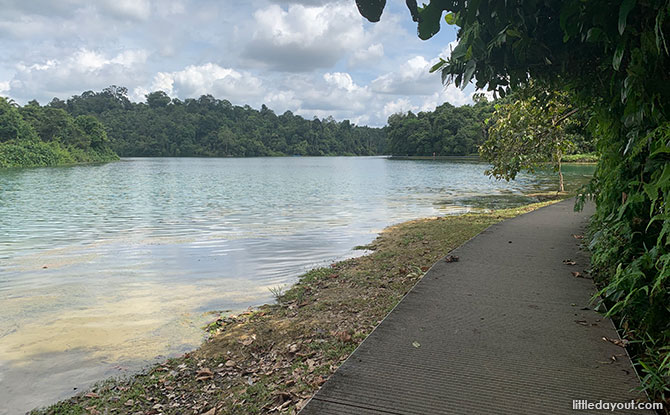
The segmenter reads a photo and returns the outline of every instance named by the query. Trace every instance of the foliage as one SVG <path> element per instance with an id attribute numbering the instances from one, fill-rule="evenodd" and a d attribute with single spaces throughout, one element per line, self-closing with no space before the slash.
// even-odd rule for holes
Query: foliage
<path id="1" fill-rule="evenodd" d="M 576 134 L 569 131 L 569 127 L 578 123 L 569 116 L 574 115 L 577 110 L 571 108 L 566 93 L 535 88 L 531 86 L 522 91 L 517 91 L 497 104 L 495 112 L 489 121 L 488 138 L 480 148 L 480 156 L 492 164 L 492 168 L 488 169 L 485 173 L 500 179 L 511 180 L 522 170 L 532 170 L 551 161 L 559 177 L 559 191 L 564 191 L 563 177 L 561 167 L 564 155 L 575 149 Z M 576 131 L 577 126 L 570 129 Z"/>
<path id="2" fill-rule="evenodd" d="M 603 0 L 549 0 L 542 2 L 519 0 L 514 2 L 454 0 L 433 0 L 420 9 L 410 0 L 407 5 L 418 24 L 419 37 L 426 38 L 437 32 L 444 12 L 447 23 L 459 26 L 458 43 L 447 60 L 441 60 L 432 69 L 441 71 L 443 79 L 465 87 L 472 79 L 479 88 L 486 87 L 502 96 L 532 80 L 549 88 L 570 92 L 580 106 L 588 106 L 593 114 L 589 124 L 596 138 L 600 158 L 594 179 L 588 190 L 597 203 L 597 209 L 592 221 L 592 262 L 602 288 L 601 294 L 611 306 L 608 314 L 618 320 L 630 339 L 637 340 L 638 362 L 645 362 L 649 370 L 660 373 L 654 362 L 663 361 L 659 345 L 670 344 L 670 211 L 668 200 L 670 191 L 670 54 L 667 36 L 670 31 L 670 0 L 623 1 Z M 383 9 L 384 1 L 368 1 L 366 13 Z M 664 372 L 664 383 L 670 383 L 670 373 Z"/>
<path id="3" fill-rule="evenodd" d="M 393 155 L 421 156 L 468 155 L 476 153 L 479 145 L 483 142 L 485 135 L 484 121 L 492 113 L 493 105 L 485 100 L 481 100 L 474 105 L 455 107 L 448 103 L 438 106 L 433 112 L 421 112 L 415 115 L 411 112 L 404 114 L 394 114 L 389 117 L 387 129 L 387 151 Z"/>
<path id="4" fill-rule="evenodd" d="M 22 108 L 11 104 L 7 99 L 0 97 L 0 168 L 9 167 L 50 166 L 83 163 L 111 161 L 118 158 L 107 144 L 107 138 L 102 124 L 92 116 L 82 116 L 74 118 L 62 109 L 54 108 L 42 108 L 34 101 Z"/>
<path id="5" fill-rule="evenodd" d="M 206 157 L 235 156 L 239 157 L 289 155 L 368 155 L 383 154 L 385 147 L 385 134 L 383 129 L 352 125 L 348 120 L 337 122 L 332 118 L 307 120 L 288 111 L 279 116 L 264 105 L 258 111 L 250 107 L 233 106 L 229 101 L 216 99 L 210 95 L 204 95 L 197 99 L 180 100 L 171 98 L 163 91 L 155 91 L 146 95 L 146 103 L 131 103 L 126 96 L 126 88 L 112 86 L 100 92 L 87 91 L 64 102 L 56 99 L 46 106 L 51 109 L 61 108 L 76 116 L 95 116 L 102 122 L 113 149 L 122 156 L 202 156 Z"/>

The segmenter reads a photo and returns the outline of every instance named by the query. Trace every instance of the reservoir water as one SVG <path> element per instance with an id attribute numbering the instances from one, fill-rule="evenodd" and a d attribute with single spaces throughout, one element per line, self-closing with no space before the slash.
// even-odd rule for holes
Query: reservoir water
<path id="1" fill-rule="evenodd" d="M 525 194 L 557 188 L 553 171 L 523 174 L 511 183 L 492 180 L 483 174 L 486 164 L 465 160 L 439 161 L 402 161 L 371 157 L 211 159 L 177 158 L 126 159 L 106 165 L 0 170 L 0 414 L 20 413 L 72 394 L 107 376 L 128 374 L 155 360 L 182 353 L 197 346 L 203 340 L 202 326 L 212 317 L 208 310 L 239 310 L 271 301 L 270 288 L 291 284 L 304 270 L 357 254 L 352 247 L 370 242 L 386 225 L 415 218 L 518 205 L 534 200 Z M 593 166 L 565 166 L 566 182 L 572 187 L 585 183 L 593 172 Z"/>

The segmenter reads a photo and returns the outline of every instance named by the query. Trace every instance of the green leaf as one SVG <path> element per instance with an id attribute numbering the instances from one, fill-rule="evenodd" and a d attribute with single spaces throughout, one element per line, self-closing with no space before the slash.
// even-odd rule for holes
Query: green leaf
<path id="1" fill-rule="evenodd" d="M 436 71 L 442 67 L 446 62 L 444 59 L 440 58 L 439 62 L 438 62 L 430 68 L 429 72 L 432 73 Z"/>
<path id="2" fill-rule="evenodd" d="M 419 10 L 418 35 L 422 40 L 427 40 L 440 31 L 440 22 L 443 9 L 431 2 L 426 6 Z"/>
<path id="3" fill-rule="evenodd" d="M 361 15 L 363 16 L 371 22 L 377 22 L 379 21 L 385 6 L 387 0 L 356 0 L 356 4 Z"/>
<path id="4" fill-rule="evenodd" d="M 628 15 L 635 5 L 635 0 L 624 0 L 621 5 L 619 11 L 618 30 L 621 35 L 625 31 L 627 17 Z"/>
<path id="5" fill-rule="evenodd" d="M 447 13 L 444 18 L 446 23 L 450 25 L 454 25 L 456 22 L 456 17 L 455 13 Z"/>
<path id="6" fill-rule="evenodd" d="M 596 42 L 602 39 L 604 33 L 601 28 L 596 27 L 592 27 L 587 31 L 586 40 L 588 42 Z"/>
<path id="7" fill-rule="evenodd" d="M 612 64 L 614 69 L 618 71 L 622 60 L 625 48 L 625 45 L 622 41 L 617 47 L 613 57 L 613 61 Z"/>
<path id="8" fill-rule="evenodd" d="M 465 72 L 462 84 L 461 85 L 461 89 L 464 89 L 470 81 L 471 80 L 473 75 L 476 68 L 476 61 L 472 60 L 469 60 L 466 65 Z"/>
<path id="9" fill-rule="evenodd" d="M 414 22 L 418 22 L 419 20 L 419 14 L 416 0 L 406 0 L 406 4 L 409 10 L 411 15 Z"/>

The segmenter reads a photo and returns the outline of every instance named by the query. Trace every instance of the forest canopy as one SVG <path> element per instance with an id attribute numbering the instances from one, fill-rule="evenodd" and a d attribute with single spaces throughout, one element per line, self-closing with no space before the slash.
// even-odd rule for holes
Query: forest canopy
<path id="1" fill-rule="evenodd" d="M 128 100 L 126 87 L 111 86 L 99 92 L 88 91 L 64 101 L 55 98 L 46 107 L 64 109 L 73 116 L 92 115 L 99 119 L 104 125 L 112 147 L 121 156 L 157 156 L 162 157 L 183 156 L 219 157 L 230 156 L 240 157 L 296 155 L 309 156 L 340 155 L 370 155 L 383 154 L 385 147 L 385 133 L 382 129 L 355 125 L 347 120 L 337 122 L 332 117 L 308 120 L 289 111 L 279 115 L 264 105 L 258 110 L 247 105 L 237 106 L 224 99 L 218 99 L 210 95 L 184 99 L 172 98 L 162 91 L 154 91 L 146 95 L 146 102 L 135 103 Z"/>
<path id="2" fill-rule="evenodd" d="M 407 156 L 452 156 L 475 155 L 486 136 L 486 128 L 485 121 L 491 114 L 493 110 L 493 104 L 483 99 L 472 105 L 467 105 L 456 107 L 448 103 L 440 105 L 433 111 L 415 114 L 411 112 L 394 114 L 389 117 L 387 129 L 387 152 L 392 155 Z"/>
<path id="3" fill-rule="evenodd" d="M 119 158 L 110 148 L 104 127 L 95 117 L 88 115 L 74 117 L 62 109 L 39 106 L 35 101 L 21 108 L 10 100 L 0 97 L 0 168 L 9 167 L 49 166 L 111 161 Z"/>

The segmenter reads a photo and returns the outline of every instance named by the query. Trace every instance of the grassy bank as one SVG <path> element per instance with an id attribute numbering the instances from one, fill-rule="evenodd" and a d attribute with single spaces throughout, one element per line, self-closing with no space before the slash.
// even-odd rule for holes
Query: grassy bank
<path id="1" fill-rule="evenodd" d="M 435 262 L 447 253 L 493 224 L 551 203 L 543 202 L 518 208 L 482 213 L 417 220 L 390 227 L 368 246 L 358 248 L 370 250 L 368 255 L 336 263 L 329 267 L 315 269 L 301 276 L 298 282 L 285 292 L 275 291 L 277 302 L 236 316 L 221 315 L 206 328 L 213 334 L 200 348 L 182 357 L 171 359 L 129 379 L 111 380 L 101 383 L 87 392 L 33 413 L 38 414 L 235 414 L 294 413 L 301 407 Z"/>
<path id="2" fill-rule="evenodd" d="M 579 153 L 581 154 L 576 154 L 564 155 L 562 159 L 563 163 L 586 163 L 590 164 L 593 163 L 597 163 L 599 159 L 597 153 Z"/>

